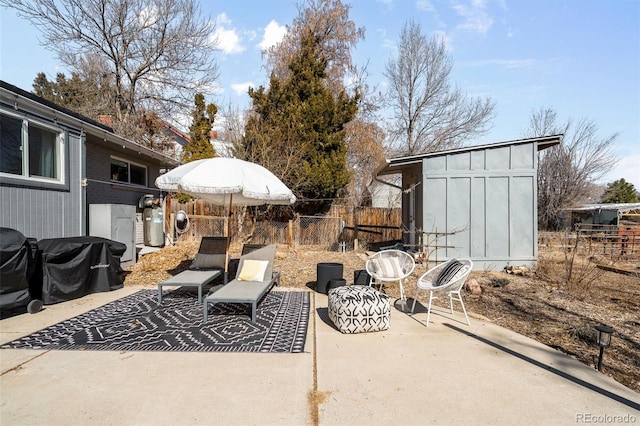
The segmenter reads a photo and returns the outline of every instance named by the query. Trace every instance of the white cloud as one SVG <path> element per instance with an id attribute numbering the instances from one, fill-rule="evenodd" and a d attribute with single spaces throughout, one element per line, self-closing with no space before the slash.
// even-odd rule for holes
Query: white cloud
<path id="1" fill-rule="evenodd" d="M 530 58 L 528 59 L 490 59 L 481 61 L 477 61 L 473 62 L 473 66 L 489 66 L 493 65 L 501 67 L 508 69 L 520 69 L 531 68 L 539 63 L 534 59 Z"/>
<path id="2" fill-rule="evenodd" d="M 247 94 L 249 86 L 250 87 L 255 87 L 254 83 L 249 81 L 249 82 L 236 83 L 231 85 L 232 90 L 237 94 L 235 95 L 243 95 Z"/>
<path id="3" fill-rule="evenodd" d="M 232 23 L 225 13 L 216 16 L 216 27 L 213 36 L 216 41 L 217 47 L 222 50 L 223 54 L 235 54 L 243 52 L 246 48 L 242 45 L 240 37 L 234 27 L 229 28 Z"/>
<path id="4" fill-rule="evenodd" d="M 226 14 L 227 13 L 220 13 L 222 14 L 217 15 L 215 19 L 216 25 L 224 26 L 225 25 L 231 25 L 232 21 L 231 20 Z"/>
<path id="5" fill-rule="evenodd" d="M 435 9 L 429 0 L 418 0 L 416 3 L 418 10 L 429 12 L 435 12 Z"/>
<path id="6" fill-rule="evenodd" d="M 262 40 L 258 45 L 260 49 L 265 50 L 274 45 L 280 42 L 286 34 L 287 30 L 286 26 L 282 26 L 278 24 L 275 20 L 271 20 L 265 28 Z"/>
<path id="7" fill-rule="evenodd" d="M 466 4 L 461 3 L 461 2 L 453 4 L 453 9 L 457 12 L 459 16 L 463 18 L 463 22 L 456 27 L 460 29 L 486 34 L 493 24 L 493 20 L 489 14 L 484 0 L 472 0 Z"/>

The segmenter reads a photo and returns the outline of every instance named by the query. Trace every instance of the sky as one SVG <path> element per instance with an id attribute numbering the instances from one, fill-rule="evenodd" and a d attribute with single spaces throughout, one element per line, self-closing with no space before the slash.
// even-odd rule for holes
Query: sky
<path id="1" fill-rule="evenodd" d="M 470 144 L 487 144 L 524 138 L 532 111 L 550 107 L 557 113 L 558 121 L 589 119 L 598 125 L 598 136 L 603 139 L 618 134 L 612 153 L 620 159 L 617 165 L 600 183 L 605 183 L 624 178 L 640 190 L 640 0 L 342 0 L 351 6 L 349 17 L 357 26 L 365 28 L 365 40 L 361 40 L 352 54 L 355 64 L 368 67 L 369 84 L 385 92 L 384 65 L 397 54 L 396 45 L 403 25 L 410 20 L 419 23 L 424 34 L 444 37 L 453 63 L 451 82 L 470 96 L 489 96 L 495 103 L 496 116 L 491 131 Z M 281 39 L 298 13 L 297 0 L 201 0 L 202 11 L 214 22 L 219 51 L 216 56 L 220 74 L 216 99 L 206 99 L 219 105 L 234 105 L 243 110 L 251 105 L 246 88 L 266 85 L 268 81 L 261 52 Z M 66 71 L 52 53 L 39 43 L 40 31 L 10 9 L 0 8 L 0 79 L 29 91 L 36 74 L 44 71 L 49 78 Z"/>

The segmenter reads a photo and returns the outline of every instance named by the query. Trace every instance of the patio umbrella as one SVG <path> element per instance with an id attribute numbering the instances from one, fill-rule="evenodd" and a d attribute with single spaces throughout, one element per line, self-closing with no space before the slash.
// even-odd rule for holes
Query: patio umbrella
<path id="1" fill-rule="evenodd" d="M 159 189 L 169 192 L 180 192 L 220 205 L 228 205 L 230 213 L 232 206 L 254 206 L 267 204 L 284 205 L 292 204 L 297 200 L 292 192 L 283 182 L 267 169 L 260 165 L 239 159 L 231 158 L 216 157 L 207 159 L 197 160 L 180 166 L 157 178 L 155 184 Z M 227 231 L 227 251 L 225 263 L 225 283 L 228 270 L 230 230 Z"/>

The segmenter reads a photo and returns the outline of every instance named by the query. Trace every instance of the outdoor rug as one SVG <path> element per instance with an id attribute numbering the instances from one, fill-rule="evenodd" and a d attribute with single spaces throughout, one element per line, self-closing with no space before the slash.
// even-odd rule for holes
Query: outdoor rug
<path id="1" fill-rule="evenodd" d="M 203 306 L 198 302 L 196 293 L 185 289 L 178 289 L 166 294 L 161 304 L 157 303 L 157 290 L 143 290 L 37 332 L 2 345 L 0 349 L 75 350 L 228 352 L 285 352 L 296 353 L 304 351 L 309 315 L 309 293 L 300 291 L 270 291 L 258 305 L 256 323 L 250 322 L 250 305 L 221 303 L 210 306 L 208 322 L 203 323 Z"/>

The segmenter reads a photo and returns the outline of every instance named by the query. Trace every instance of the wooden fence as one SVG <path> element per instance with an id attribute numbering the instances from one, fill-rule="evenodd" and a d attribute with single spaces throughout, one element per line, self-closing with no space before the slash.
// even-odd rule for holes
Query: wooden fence
<path id="1" fill-rule="evenodd" d="M 317 246 L 332 250 L 351 249 L 355 246 L 366 247 L 402 241 L 401 216 L 401 209 L 394 209 L 336 206 L 332 207 L 326 216 L 297 216 L 295 220 L 287 222 L 267 221 L 254 221 L 248 208 L 233 207 L 231 215 L 227 216 L 227 208 L 198 200 L 178 204 L 175 200 L 168 204 L 165 216 L 165 233 L 171 241 L 199 240 L 202 236 L 211 235 L 226 236 L 229 224 L 232 240 L 260 244 L 275 243 L 293 246 Z M 189 218 L 189 227 L 186 232 L 177 233 L 174 225 L 176 213 L 181 210 L 186 212 Z"/>
<path id="2" fill-rule="evenodd" d="M 329 216 L 341 217 L 344 221 L 343 241 L 352 244 L 356 243 L 360 246 L 374 246 L 384 244 L 390 245 L 403 239 L 402 220 L 402 212 L 400 208 L 379 208 L 363 207 L 341 206 L 332 206 Z"/>

